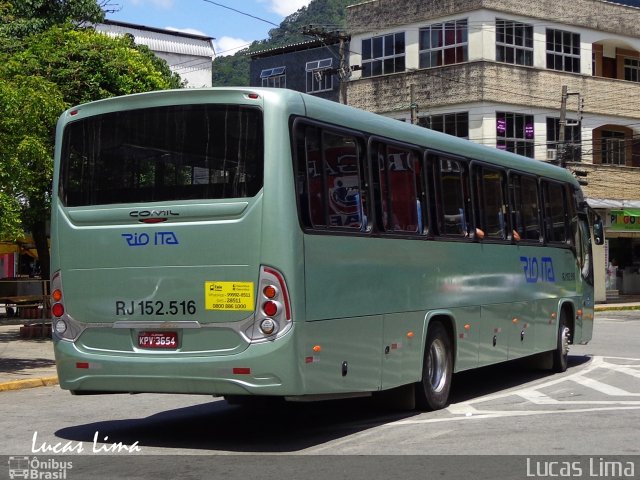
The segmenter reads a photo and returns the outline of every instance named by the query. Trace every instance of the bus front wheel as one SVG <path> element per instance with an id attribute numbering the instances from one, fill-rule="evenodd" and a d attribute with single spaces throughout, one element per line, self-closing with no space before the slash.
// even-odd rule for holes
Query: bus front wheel
<path id="1" fill-rule="evenodd" d="M 430 325 L 428 330 L 423 363 L 422 380 L 416 384 L 416 407 L 421 410 L 437 410 L 443 408 L 447 405 L 452 381 L 453 364 L 451 340 L 443 324 L 438 321 Z"/>

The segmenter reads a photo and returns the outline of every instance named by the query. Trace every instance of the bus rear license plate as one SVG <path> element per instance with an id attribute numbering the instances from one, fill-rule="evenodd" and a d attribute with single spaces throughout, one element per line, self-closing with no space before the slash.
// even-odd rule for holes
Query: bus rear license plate
<path id="1" fill-rule="evenodd" d="M 179 346 L 177 332 L 140 332 L 138 335 L 138 348 L 155 349 L 177 349 Z"/>

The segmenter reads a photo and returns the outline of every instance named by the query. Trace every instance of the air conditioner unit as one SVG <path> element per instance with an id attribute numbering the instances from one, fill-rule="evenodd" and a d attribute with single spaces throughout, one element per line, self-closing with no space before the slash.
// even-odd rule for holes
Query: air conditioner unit
<path id="1" fill-rule="evenodd" d="M 555 149 L 547 149 L 547 155 L 546 157 L 548 161 L 552 161 L 557 159 L 557 150 Z"/>

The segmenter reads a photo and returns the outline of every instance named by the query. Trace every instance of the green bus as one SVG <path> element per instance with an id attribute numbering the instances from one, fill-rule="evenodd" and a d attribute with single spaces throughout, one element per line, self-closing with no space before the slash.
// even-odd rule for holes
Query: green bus
<path id="1" fill-rule="evenodd" d="M 590 227 L 594 224 L 576 179 L 564 169 L 286 89 L 216 88 L 146 93 L 99 101 L 69 109 L 61 116 L 57 129 L 51 227 L 53 336 L 60 386 L 75 394 L 141 392 L 221 395 L 233 402 L 256 396 L 275 396 L 300 401 L 367 395 L 391 389 L 424 410 L 446 407 L 453 373 L 541 353 L 556 372 L 566 370 L 569 344 L 590 341 L 593 325 L 593 276 Z"/>

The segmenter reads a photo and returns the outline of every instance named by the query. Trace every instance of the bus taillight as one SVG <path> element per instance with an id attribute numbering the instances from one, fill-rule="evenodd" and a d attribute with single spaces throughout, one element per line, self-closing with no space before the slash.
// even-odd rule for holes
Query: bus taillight
<path id="1" fill-rule="evenodd" d="M 250 336 L 252 341 L 256 341 L 284 334 L 291 326 L 291 310 L 288 292 L 284 278 L 281 272 L 273 268 L 262 266 L 260 274 L 258 303 L 259 307 L 256 313 L 255 322 L 255 328 Z"/>
<path id="2" fill-rule="evenodd" d="M 278 312 L 278 304 L 275 302 L 270 300 L 266 302 L 265 302 L 262 307 L 265 314 L 269 316 L 273 316 L 277 314 Z"/>
<path id="3" fill-rule="evenodd" d="M 60 303 L 56 303 L 52 305 L 52 309 L 51 310 L 54 317 L 62 317 L 63 314 L 64 316 L 64 306 Z"/>
<path id="4" fill-rule="evenodd" d="M 52 302 L 51 307 L 51 313 L 53 317 L 53 324 L 55 332 L 62 335 L 66 332 L 67 328 L 66 322 L 62 318 L 65 312 L 63 302 L 63 296 L 61 282 L 61 276 L 60 272 L 56 272 L 52 277 L 51 286 L 52 287 L 51 298 Z"/>
<path id="5" fill-rule="evenodd" d="M 64 297 L 62 283 L 62 276 L 60 270 L 53 274 L 51 281 L 51 311 L 54 336 L 59 339 L 73 341 L 79 336 L 83 329 L 82 325 L 75 321 L 67 314 L 64 302 Z"/>

